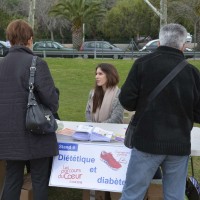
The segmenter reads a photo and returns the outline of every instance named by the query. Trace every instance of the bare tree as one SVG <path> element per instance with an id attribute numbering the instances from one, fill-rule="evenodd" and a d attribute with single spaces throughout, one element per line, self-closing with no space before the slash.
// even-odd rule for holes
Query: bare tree
<path id="1" fill-rule="evenodd" d="M 63 33 L 62 33 L 64 28 L 69 28 L 69 22 L 66 20 L 61 19 L 57 17 L 53 17 L 48 15 L 50 8 L 58 1 L 56 0 L 15 0 L 11 2 L 7 0 L 0 0 L 0 9 L 4 10 L 12 16 L 15 17 L 26 18 L 33 28 L 37 31 L 38 27 L 42 27 L 42 28 L 45 32 L 47 29 L 50 33 L 52 41 L 53 39 L 54 41 L 54 32 L 56 29 L 60 33 L 61 37 L 63 37 Z"/>
<path id="2" fill-rule="evenodd" d="M 185 0 L 177 0 L 170 3 L 170 9 L 173 10 L 173 11 L 170 17 L 171 17 L 171 19 L 178 21 L 180 18 L 185 19 L 193 23 L 194 29 L 194 43 L 197 43 L 197 50 L 200 50 L 200 0 L 189 0 L 191 1 Z"/>
<path id="3" fill-rule="evenodd" d="M 104 3 L 105 8 L 109 10 L 116 4 L 117 0 L 103 0 L 103 5 Z"/>
<path id="4" fill-rule="evenodd" d="M 63 19 L 57 17 L 53 17 L 49 15 L 50 8 L 54 5 L 56 1 L 54 0 L 45 0 L 47 1 L 41 0 L 36 0 L 36 17 L 38 25 L 46 27 L 49 32 L 50 32 L 51 36 L 51 40 L 54 40 L 54 31 L 57 30 L 58 30 L 62 38 L 63 36 L 62 29 L 68 27 L 69 27 L 69 23 L 67 20 L 63 20 Z"/>
<path id="5" fill-rule="evenodd" d="M 35 0 L 29 0 L 29 12 L 28 21 L 32 28 L 34 29 L 34 23 L 35 19 L 34 21 L 35 17 L 35 2 L 36 4 Z"/>
<path id="6" fill-rule="evenodd" d="M 160 21 L 160 27 L 162 27 L 162 26 L 167 24 L 167 0 L 160 0 L 160 14 L 161 12 Z"/>
<path id="7" fill-rule="evenodd" d="M 156 14 L 157 15 L 160 17 L 160 27 L 161 27 L 166 24 L 167 24 L 167 0 L 160 0 L 160 11 L 152 5 L 152 3 L 148 0 L 144 0 L 144 3 L 145 1 Z"/>
<path id="8" fill-rule="evenodd" d="M 7 0 L 0 0 L 0 9 L 5 10 L 7 9 Z"/>
<path id="9" fill-rule="evenodd" d="M 16 0 L 15 3 L 16 4 L 12 4 L 7 1 L 7 11 L 13 16 L 18 16 L 18 17 L 20 16 L 18 15 L 23 16 L 28 18 L 29 10 L 29 1 L 25 0 Z"/>

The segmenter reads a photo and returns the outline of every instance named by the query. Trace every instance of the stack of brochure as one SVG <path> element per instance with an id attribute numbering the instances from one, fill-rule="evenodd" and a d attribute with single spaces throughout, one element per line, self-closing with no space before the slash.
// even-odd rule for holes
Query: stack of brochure
<path id="1" fill-rule="evenodd" d="M 102 129 L 98 127 L 95 127 L 92 131 L 92 133 L 90 135 L 90 141 L 103 141 L 110 142 L 111 138 L 112 138 L 113 132 Z"/>
<path id="2" fill-rule="evenodd" d="M 74 134 L 72 135 L 73 139 L 83 141 L 89 141 L 90 139 L 90 135 L 92 131 L 92 129 L 95 127 L 88 125 L 79 125 L 76 130 Z"/>
<path id="3" fill-rule="evenodd" d="M 89 125 L 79 125 L 76 130 L 74 134 L 72 135 L 73 139 L 83 141 L 103 141 L 110 142 L 111 139 L 113 135 L 113 132 L 109 131 L 103 129 L 98 127 L 94 127 Z"/>
<path id="4" fill-rule="evenodd" d="M 124 140 L 125 134 L 120 134 L 118 133 L 112 136 L 113 141 L 114 140 L 120 142 L 124 142 Z"/>

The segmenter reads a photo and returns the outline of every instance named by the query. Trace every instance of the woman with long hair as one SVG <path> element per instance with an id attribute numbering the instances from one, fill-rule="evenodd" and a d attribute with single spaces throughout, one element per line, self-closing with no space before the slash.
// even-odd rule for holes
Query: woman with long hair
<path id="1" fill-rule="evenodd" d="M 123 114 L 124 110 L 121 105 L 118 99 L 118 96 L 120 92 L 120 90 L 117 85 L 119 82 L 119 77 L 118 73 L 116 69 L 113 65 L 106 63 L 101 63 L 97 65 L 95 78 L 96 80 L 94 89 L 90 91 L 89 96 L 88 102 L 86 108 L 86 121 L 90 121 L 100 123 L 123 123 Z"/>
<path id="2" fill-rule="evenodd" d="M 105 63 L 101 63 L 97 65 L 95 73 L 95 78 L 96 80 L 94 89 L 90 91 L 89 96 L 88 102 L 86 108 L 86 121 L 90 122 L 103 123 L 123 123 L 123 116 L 124 110 L 121 105 L 118 99 L 119 94 L 120 90 L 117 85 L 118 85 L 119 81 L 119 77 L 118 73 L 116 69 L 112 64 Z M 104 196 L 106 200 L 111 199 L 110 195 L 113 195 L 109 192 L 97 191 L 95 193 L 96 197 L 97 195 Z"/>

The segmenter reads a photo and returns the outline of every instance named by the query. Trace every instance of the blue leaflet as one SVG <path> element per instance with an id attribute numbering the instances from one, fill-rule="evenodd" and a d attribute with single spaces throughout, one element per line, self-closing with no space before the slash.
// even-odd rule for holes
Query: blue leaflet
<path id="1" fill-rule="evenodd" d="M 110 142 L 111 138 L 112 138 L 113 132 L 102 129 L 98 127 L 94 127 L 87 125 L 79 125 L 75 133 L 72 135 L 73 139 L 81 141 L 103 141 Z"/>

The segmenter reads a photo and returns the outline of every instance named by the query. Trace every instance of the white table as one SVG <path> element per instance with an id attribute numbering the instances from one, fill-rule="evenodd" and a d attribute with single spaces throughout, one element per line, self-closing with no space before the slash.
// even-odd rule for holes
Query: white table
<path id="1" fill-rule="evenodd" d="M 54 157 L 51 175 L 49 185 L 52 186 L 83 189 L 98 190 L 106 191 L 121 192 L 124 184 L 127 166 L 130 158 L 130 154 L 131 150 L 125 147 L 122 142 L 112 142 L 108 143 L 104 142 L 92 142 L 74 141 L 68 136 L 57 134 L 57 138 L 59 146 L 59 156 Z M 95 127 L 99 127 L 119 134 L 124 134 L 128 124 L 119 124 L 99 123 L 77 122 L 68 122 L 63 122 L 65 127 L 71 129 L 75 130 L 77 126 L 81 124 L 86 125 L 91 125 Z M 192 131 L 191 137 L 192 147 L 191 146 L 192 151 L 191 156 L 200 156 L 200 128 L 195 127 Z M 110 164 L 102 161 L 101 156 L 102 152 L 110 153 L 113 159 L 122 166 L 115 169 L 110 167 Z"/>
<path id="2" fill-rule="evenodd" d="M 200 156 L 200 128 L 195 127 L 192 129 L 191 138 L 191 155 L 194 156 Z"/>

